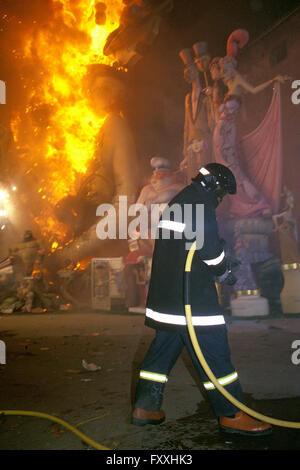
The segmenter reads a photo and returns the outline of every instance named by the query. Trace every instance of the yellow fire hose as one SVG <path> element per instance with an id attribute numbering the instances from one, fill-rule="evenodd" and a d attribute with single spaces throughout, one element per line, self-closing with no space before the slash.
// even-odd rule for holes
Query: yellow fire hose
<path id="1" fill-rule="evenodd" d="M 238 408 L 256 419 L 281 427 L 300 429 L 300 422 L 294 422 L 277 419 L 266 416 L 253 410 L 235 398 L 220 384 L 208 365 L 200 348 L 192 321 L 192 316 L 191 305 L 187 302 L 185 305 L 185 313 L 187 321 L 188 331 L 196 354 L 203 368 L 210 380 L 224 397 Z M 101 417 L 92 418 L 74 426 L 63 420 L 52 415 L 40 412 L 19 410 L 0 410 L 0 415 L 5 415 L 30 416 L 47 419 L 57 423 L 68 429 L 86 443 L 97 450 L 112 450 L 93 440 L 80 431 L 75 427 L 88 422 L 99 418 Z M 189 250 L 186 260 L 185 267 L 185 300 L 189 302 L 189 280 L 192 269 L 192 263 L 196 248 L 196 242 L 194 242 Z"/>
<path id="2" fill-rule="evenodd" d="M 46 413 L 38 412 L 34 411 L 14 410 L 0 410 L 0 417 L 3 413 L 3 415 L 32 416 L 33 417 L 43 418 L 52 421 L 61 425 L 66 428 L 79 437 L 79 438 L 90 446 L 98 450 L 111 450 L 90 438 L 83 433 L 77 429 L 78 426 L 90 421 L 101 418 L 105 415 L 87 420 L 78 424 L 74 426 L 65 421 L 61 419 Z"/>
<path id="3" fill-rule="evenodd" d="M 196 354 L 203 368 L 210 380 L 224 397 L 238 408 L 254 418 L 276 426 L 300 429 L 300 422 L 296 422 L 286 421 L 269 417 L 257 412 L 246 406 L 231 395 L 218 381 L 212 372 L 205 359 L 199 345 L 192 322 L 192 315 L 191 306 L 189 303 L 189 280 L 192 269 L 192 263 L 196 248 L 196 242 L 194 242 L 189 250 L 186 260 L 185 267 L 185 312 L 189 334 Z"/>

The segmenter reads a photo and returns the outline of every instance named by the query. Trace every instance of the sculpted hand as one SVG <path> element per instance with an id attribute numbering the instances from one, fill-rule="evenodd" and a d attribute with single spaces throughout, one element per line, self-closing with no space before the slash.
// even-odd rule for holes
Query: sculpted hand
<path id="1" fill-rule="evenodd" d="M 179 165 L 180 171 L 184 171 L 187 167 L 187 158 L 186 158 L 180 162 L 180 167 Z"/>
<path id="2" fill-rule="evenodd" d="M 291 79 L 290 78 L 288 75 L 284 75 L 284 76 L 279 75 L 277 76 L 272 80 L 274 81 L 278 81 L 278 82 L 283 84 L 287 81 Z"/>
<path id="3" fill-rule="evenodd" d="M 209 86 L 205 88 L 204 87 L 203 92 L 204 92 L 206 96 L 211 96 L 212 94 L 212 87 Z"/>

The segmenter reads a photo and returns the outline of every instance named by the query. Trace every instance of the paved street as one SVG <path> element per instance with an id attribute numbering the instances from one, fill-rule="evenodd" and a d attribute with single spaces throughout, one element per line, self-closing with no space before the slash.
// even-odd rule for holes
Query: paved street
<path id="1" fill-rule="evenodd" d="M 215 417 L 203 396 L 203 392 L 188 355 L 184 352 L 172 371 L 166 388 L 163 406 L 167 416 L 166 422 L 159 426 L 136 427 L 130 424 L 131 404 L 140 363 L 153 337 L 153 331 L 145 327 L 143 314 L 136 314 L 81 311 L 37 314 L 24 314 L 0 315 L 0 339 L 6 343 L 6 365 L 0 365 L 1 387 L 0 391 L 1 409 L 39 411 L 59 417 L 74 425 L 93 418 L 98 419 L 80 424 L 77 428 L 94 440 L 111 449 L 122 450 L 234 450 L 281 449 L 300 450 L 300 431 L 276 426 L 271 436 L 257 438 L 233 437 L 220 433 Z M 274 318 L 242 319 L 227 317 L 228 330 L 234 365 L 238 371 L 248 406 L 266 415 L 286 420 L 300 421 L 300 365 L 292 364 L 292 342 L 300 339 L 300 319 L 298 315 Z M 0 450 L 83 450 L 89 448 L 80 438 L 61 426 L 47 420 L 34 417 L 0 416 Z M 95 371 L 87 370 L 83 365 L 82 360 L 101 368 Z"/>

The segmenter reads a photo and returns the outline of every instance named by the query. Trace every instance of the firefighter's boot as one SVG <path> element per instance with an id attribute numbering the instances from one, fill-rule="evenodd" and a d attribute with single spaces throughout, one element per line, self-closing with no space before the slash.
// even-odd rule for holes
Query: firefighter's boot
<path id="1" fill-rule="evenodd" d="M 160 409 L 162 404 L 163 398 L 163 393 L 165 384 L 147 380 L 140 379 L 137 385 L 135 406 L 132 414 L 131 421 L 132 424 L 140 426 L 143 426 L 147 424 L 161 424 L 165 419 L 165 413 Z"/>
<path id="2" fill-rule="evenodd" d="M 255 436 L 266 435 L 272 433 L 272 427 L 270 424 L 260 421 L 254 419 L 242 411 L 238 411 L 233 417 L 220 417 L 219 420 L 220 429 L 225 432 L 230 433 Z"/>

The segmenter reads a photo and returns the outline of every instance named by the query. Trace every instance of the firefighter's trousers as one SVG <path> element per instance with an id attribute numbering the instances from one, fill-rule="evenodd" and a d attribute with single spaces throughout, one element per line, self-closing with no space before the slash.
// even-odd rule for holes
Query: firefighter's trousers
<path id="1" fill-rule="evenodd" d="M 135 408 L 140 408 L 151 411 L 156 411 L 160 410 L 162 405 L 164 388 L 168 380 L 169 375 L 184 347 L 186 346 L 195 367 L 202 381 L 210 403 L 216 416 L 230 416 L 235 414 L 239 410 L 220 393 L 206 375 L 196 355 L 187 330 L 181 333 L 160 330 L 156 330 L 156 335 L 141 365 L 140 373 L 136 391 L 135 402 Z M 230 348 L 228 342 L 226 325 L 213 330 L 202 332 L 196 331 L 197 339 L 202 352 L 207 362 L 213 373 L 220 383 L 238 400 L 243 402 L 242 389 L 236 372 L 231 362 L 231 357 Z"/>

